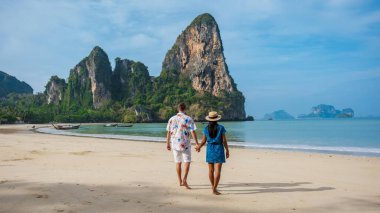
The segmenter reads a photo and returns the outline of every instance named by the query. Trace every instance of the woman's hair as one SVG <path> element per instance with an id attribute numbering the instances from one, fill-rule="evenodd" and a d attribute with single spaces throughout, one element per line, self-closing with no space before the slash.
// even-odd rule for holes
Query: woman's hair
<path id="1" fill-rule="evenodd" d="M 208 125 L 208 131 L 211 138 L 215 138 L 217 135 L 217 128 L 218 124 L 217 121 L 210 121 Z"/>

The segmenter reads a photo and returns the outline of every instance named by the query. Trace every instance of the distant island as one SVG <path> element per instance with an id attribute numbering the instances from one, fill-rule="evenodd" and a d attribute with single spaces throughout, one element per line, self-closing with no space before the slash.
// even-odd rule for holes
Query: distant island
<path id="1" fill-rule="evenodd" d="M 265 114 L 263 119 L 266 120 L 290 120 L 295 119 L 295 118 L 284 110 L 279 110 L 275 111 L 271 113 Z"/>
<path id="2" fill-rule="evenodd" d="M 197 120 L 203 120 L 208 111 L 215 110 L 222 114 L 224 120 L 246 120 L 245 105 L 245 97 L 238 89 L 230 73 L 224 57 L 223 46 L 218 25 L 213 17 L 206 13 L 195 18 L 192 22 L 177 38 L 174 44 L 164 58 L 160 75 L 156 77 L 150 76 L 148 69 L 142 62 L 126 59 L 116 58 L 113 71 L 107 54 L 101 47 L 97 46 L 87 56 L 71 69 L 67 80 L 52 76 L 45 86 L 46 90 L 33 96 L 31 86 L 15 81 L 5 84 L 0 81 L 2 100 L 0 104 L 0 118 L 9 122 L 16 119 L 32 123 L 44 123 L 53 121 L 62 122 L 156 122 L 165 121 L 176 112 L 176 105 L 181 102 L 185 102 L 188 106 L 187 113 Z M 6 75 L 2 71 L 0 75 Z M 15 86 L 20 90 L 14 90 Z"/>
<path id="3" fill-rule="evenodd" d="M 298 118 L 301 119 L 320 118 L 350 118 L 354 117 L 354 113 L 353 109 L 349 108 L 342 109 L 342 110 L 335 109 L 335 107 L 331 105 L 321 104 L 320 105 L 313 107 L 312 108 L 311 113 L 304 115 L 299 115 Z"/>

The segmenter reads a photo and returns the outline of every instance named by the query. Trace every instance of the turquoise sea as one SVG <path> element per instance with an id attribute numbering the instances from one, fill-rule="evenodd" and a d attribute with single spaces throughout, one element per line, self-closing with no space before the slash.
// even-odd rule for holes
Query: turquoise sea
<path id="1" fill-rule="evenodd" d="M 295 151 L 312 152 L 343 154 L 380 157 L 380 119 L 325 119 L 323 120 L 299 120 L 277 121 L 229 122 L 220 122 L 227 130 L 227 136 L 229 144 L 249 148 L 291 150 Z M 94 135 L 102 137 L 117 138 L 124 138 L 159 141 L 164 141 L 166 134 L 166 123 L 150 123 L 148 124 L 134 124 L 131 128 L 111 127 L 103 127 L 103 125 L 96 125 L 82 126 L 77 130 L 71 130 L 71 133 L 77 134 Z M 202 129 L 207 125 L 202 123 L 197 123 L 197 132 L 198 138 L 202 138 Z"/>

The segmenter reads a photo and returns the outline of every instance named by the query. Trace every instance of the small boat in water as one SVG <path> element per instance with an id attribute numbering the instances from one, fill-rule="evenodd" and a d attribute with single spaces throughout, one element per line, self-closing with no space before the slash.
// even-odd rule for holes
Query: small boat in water
<path id="1" fill-rule="evenodd" d="M 58 130 L 64 130 L 73 129 L 77 129 L 82 125 L 78 124 L 80 125 L 56 125 L 52 124 L 53 127 Z"/>
<path id="2" fill-rule="evenodd" d="M 119 124 L 113 123 L 109 124 L 105 124 L 104 127 L 115 127 Z"/>
<path id="3" fill-rule="evenodd" d="M 117 124 L 117 127 L 131 127 L 134 125 L 130 124 Z"/>

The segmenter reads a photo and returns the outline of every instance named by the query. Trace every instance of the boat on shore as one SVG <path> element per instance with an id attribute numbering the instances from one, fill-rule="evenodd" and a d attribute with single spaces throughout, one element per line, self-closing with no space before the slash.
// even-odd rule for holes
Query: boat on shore
<path id="1" fill-rule="evenodd" d="M 134 125 L 132 124 L 124 124 L 120 123 L 122 124 L 118 123 L 111 123 L 109 124 L 105 124 L 102 126 L 107 127 L 131 127 Z"/>
<path id="2" fill-rule="evenodd" d="M 115 126 L 120 127 L 131 127 L 134 125 L 132 124 L 118 124 Z"/>
<path id="3" fill-rule="evenodd" d="M 52 125 L 55 129 L 60 130 L 66 130 L 73 129 L 77 129 L 82 125 L 78 124 L 80 125 L 70 125 L 72 124 L 64 125 L 54 125 L 52 122 Z"/>
<path id="4" fill-rule="evenodd" d="M 105 124 L 104 127 L 115 127 L 119 124 L 113 123 L 109 124 Z"/>

